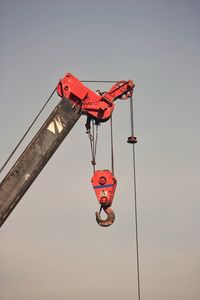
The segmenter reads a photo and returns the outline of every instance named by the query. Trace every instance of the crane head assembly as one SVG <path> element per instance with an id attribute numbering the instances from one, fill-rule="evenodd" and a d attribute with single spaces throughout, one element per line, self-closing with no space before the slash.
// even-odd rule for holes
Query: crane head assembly
<path id="1" fill-rule="evenodd" d="M 86 128 L 89 138 L 91 146 L 93 171 L 94 171 L 91 181 L 100 206 L 100 211 L 96 213 L 96 220 L 99 225 L 105 227 L 110 226 L 114 221 L 115 215 L 111 207 L 117 183 L 114 172 L 112 121 L 111 117 L 115 106 L 114 102 L 118 99 L 124 100 L 129 98 L 132 99 L 133 90 L 135 85 L 132 80 L 115 81 L 113 86 L 107 92 L 93 91 L 87 87 L 71 73 L 67 73 L 59 82 L 57 86 L 25 134 L 0 170 L 0 174 L 33 125 L 44 108 L 51 98 L 55 91 L 62 99 L 47 119 L 11 169 L 0 184 L 0 226 L 2 225 L 49 160 L 78 120 L 82 114 L 87 116 Z M 98 127 L 99 123 L 105 122 L 110 119 L 111 124 L 111 151 L 112 171 L 106 170 L 95 170 L 96 160 L 96 154 L 98 131 Z M 131 131 L 132 136 L 128 138 L 128 142 L 133 144 L 138 142 Z M 103 220 L 100 215 L 102 208 L 107 215 L 107 219 Z"/>
<path id="2" fill-rule="evenodd" d="M 134 84 L 132 80 L 126 81 L 117 81 L 108 92 L 104 92 L 103 95 L 98 95 L 100 94 L 94 92 L 88 88 L 80 81 L 70 73 L 67 73 L 64 78 L 59 81 L 57 88 L 57 92 L 59 96 L 64 98 L 69 99 L 85 113 L 90 116 L 94 119 L 98 120 L 98 122 L 104 122 L 108 120 L 111 116 L 114 109 L 114 101 L 118 99 L 127 99 L 131 97 L 133 92 Z"/>

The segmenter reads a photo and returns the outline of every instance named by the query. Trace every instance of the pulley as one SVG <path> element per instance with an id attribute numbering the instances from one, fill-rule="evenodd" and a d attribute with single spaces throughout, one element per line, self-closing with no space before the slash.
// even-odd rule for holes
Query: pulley
<path id="1" fill-rule="evenodd" d="M 96 170 L 91 179 L 92 184 L 98 201 L 101 206 L 100 213 L 96 212 L 96 217 L 97 223 L 101 226 L 105 227 L 109 226 L 114 222 L 115 216 L 113 210 L 110 208 L 112 204 L 117 182 L 116 178 L 114 176 L 111 171 L 107 170 Z M 101 217 L 100 214 L 102 207 L 106 214 L 107 214 L 107 217 L 104 221 Z"/>

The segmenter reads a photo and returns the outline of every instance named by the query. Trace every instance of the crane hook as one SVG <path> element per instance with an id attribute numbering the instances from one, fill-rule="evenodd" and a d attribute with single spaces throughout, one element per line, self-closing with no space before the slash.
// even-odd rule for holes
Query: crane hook
<path id="1" fill-rule="evenodd" d="M 101 206 L 100 211 L 98 212 L 96 212 L 96 220 L 99 225 L 103 227 L 107 227 L 113 224 L 113 223 L 115 219 L 115 215 L 113 210 L 108 206 Z M 100 215 L 102 209 L 102 207 L 104 211 L 107 215 L 107 218 L 104 220 L 102 219 Z"/>

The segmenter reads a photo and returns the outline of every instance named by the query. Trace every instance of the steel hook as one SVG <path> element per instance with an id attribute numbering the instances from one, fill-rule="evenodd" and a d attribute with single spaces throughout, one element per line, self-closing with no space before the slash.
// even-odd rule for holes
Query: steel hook
<path id="1" fill-rule="evenodd" d="M 96 212 L 96 220 L 99 225 L 103 227 L 107 227 L 113 224 L 113 223 L 115 219 L 115 215 L 113 210 L 108 206 L 103 207 L 101 206 L 100 212 Z M 102 219 L 100 215 L 101 211 L 102 207 L 104 211 L 107 215 L 107 218 L 104 220 Z"/>

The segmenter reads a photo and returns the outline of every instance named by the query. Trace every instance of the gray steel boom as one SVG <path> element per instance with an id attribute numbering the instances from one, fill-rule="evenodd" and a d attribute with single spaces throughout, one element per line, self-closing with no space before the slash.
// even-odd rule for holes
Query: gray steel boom
<path id="1" fill-rule="evenodd" d="M 82 112 L 79 107 L 75 106 L 69 99 L 62 99 L 56 107 L 43 125 L 22 154 L 9 172 L 0 184 L 0 226 L 2 225 L 28 189 L 33 182 L 47 163 L 53 154 L 78 120 Z"/>

